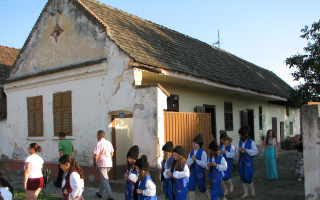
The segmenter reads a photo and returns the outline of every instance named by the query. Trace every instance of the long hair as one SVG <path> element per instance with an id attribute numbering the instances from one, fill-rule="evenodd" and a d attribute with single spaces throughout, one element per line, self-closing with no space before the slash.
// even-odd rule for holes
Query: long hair
<path id="1" fill-rule="evenodd" d="M 41 152 L 42 151 L 42 147 L 36 143 L 31 143 L 29 146 L 32 150 L 33 148 L 36 153 L 38 152 Z"/>
<path id="2" fill-rule="evenodd" d="M 84 179 L 84 175 L 82 170 L 76 160 L 69 155 L 67 154 L 64 155 L 59 158 L 59 163 L 66 164 L 66 163 L 70 163 L 70 168 L 69 166 L 68 172 L 65 178 L 67 180 L 70 176 L 70 175 L 74 169 L 75 170 L 79 173 L 81 179 Z"/>
<path id="3" fill-rule="evenodd" d="M 145 170 L 139 169 L 139 172 L 138 181 L 142 181 L 145 177 L 148 173 L 149 175 L 149 172 Z"/>
<path id="4" fill-rule="evenodd" d="M 161 163 L 161 167 L 163 163 L 166 159 L 168 159 L 167 163 L 166 164 L 166 165 L 170 164 L 168 162 L 169 162 L 169 158 L 173 155 L 172 154 L 171 152 L 167 152 L 167 156 L 163 155 L 163 159 Z"/>
<path id="5" fill-rule="evenodd" d="M 182 171 L 185 163 L 187 162 L 185 158 L 181 155 L 179 155 L 177 160 L 173 160 L 171 167 L 171 172 L 175 171 L 173 170 L 175 169 L 177 171 Z"/>
<path id="6" fill-rule="evenodd" d="M 127 159 L 127 169 L 130 173 L 131 168 L 133 170 L 136 168 L 135 165 L 136 160 L 134 160 L 134 161 L 131 165 L 128 161 Z"/>
<path id="7" fill-rule="evenodd" d="M 269 129 L 266 134 L 266 141 L 265 145 L 268 146 L 269 144 L 269 139 L 270 139 L 274 137 L 274 131 L 271 129 Z M 271 130 L 272 134 L 272 137 L 271 138 L 269 137 L 269 133 Z"/>
<path id="8" fill-rule="evenodd" d="M 217 158 L 220 154 L 220 151 L 215 151 L 211 150 L 210 155 L 214 157 L 216 160 Z"/>
<path id="9" fill-rule="evenodd" d="M 11 192 L 14 197 L 14 189 L 13 187 L 6 177 L 0 172 L 0 186 L 3 187 L 8 187 L 10 192 Z"/>

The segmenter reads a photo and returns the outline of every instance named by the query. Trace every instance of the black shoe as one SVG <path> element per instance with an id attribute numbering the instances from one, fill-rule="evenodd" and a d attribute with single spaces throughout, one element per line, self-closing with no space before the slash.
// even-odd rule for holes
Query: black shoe
<path id="1" fill-rule="evenodd" d="M 102 195 L 98 192 L 95 193 L 97 197 L 102 198 Z"/>

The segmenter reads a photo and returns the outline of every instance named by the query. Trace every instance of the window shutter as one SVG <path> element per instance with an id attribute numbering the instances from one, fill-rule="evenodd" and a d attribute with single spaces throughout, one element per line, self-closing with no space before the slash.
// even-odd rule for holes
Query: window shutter
<path id="1" fill-rule="evenodd" d="M 72 113 L 71 90 L 67 92 L 59 93 L 55 93 L 53 97 L 53 101 L 54 125 L 54 135 L 57 137 L 59 132 L 64 131 L 67 136 L 71 136 L 72 134 Z"/>
<path id="2" fill-rule="evenodd" d="M 31 137 L 36 137 L 43 136 L 43 109 L 42 96 L 36 96 L 38 97 L 33 97 L 27 98 L 27 102 L 28 120 L 28 136 Z"/>

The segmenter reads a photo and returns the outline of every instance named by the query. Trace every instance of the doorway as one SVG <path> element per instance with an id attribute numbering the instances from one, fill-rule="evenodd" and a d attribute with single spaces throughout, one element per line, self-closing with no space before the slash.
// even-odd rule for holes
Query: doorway
<path id="1" fill-rule="evenodd" d="M 204 105 L 205 109 L 205 113 L 210 113 L 211 115 L 211 124 L 212 134 L 213 138 L 217 141 L 217 137 L 216 133 L 217 135 L 216 122 L 216 107 L 213 105 Z"/>
<path id="2" fill-rule="evenodd" d="M 246 109 L 248 110 L 244 110 L 240 111 L 240 117 L 241 123 L 240 121 L 241 127 L 246 126 L 250 127 L 249 128 L 249 137 L 253 140 L 255 140 L 254 127 L 254 110 L 252 109 Z"/>
<path id="3" fill-rule="evenodd" d="M 113 168 L 112 179 L 118 179 L 123 177 L 123 175 L 126 171 L 127 158 L 126 156 L 128 151 L 131 146 L 133 146 L 133 121 L 132 114 L 128 114 L 120 113 L 117 115 L 112 115 L 112 144 L 114 145 Z"/>

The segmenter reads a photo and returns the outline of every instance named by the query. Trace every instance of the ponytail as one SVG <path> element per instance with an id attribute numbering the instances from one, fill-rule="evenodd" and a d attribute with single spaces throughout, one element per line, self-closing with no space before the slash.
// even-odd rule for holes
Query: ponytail
<path id="1" fill-rule="evenodd" d="M 79 173 L 81 179 L 84 179 L 84 175 L 83 172 L 78 163 L 74 158 L 67 154 L 64 155 L 59 158 L 59 163 L 66 164 L 66 163 L 70 163 L 70 168 L 69 166 L 68 172 L 65 178 L 67 180 L 70 176 L 70 175 L 74 169 L 75 170 Z"/>
<path id="2" fill-rule="evenodd" d="M 29 146 L 32 150 L 33 148 L 36 153 L 38 152 L 41 152 L 42 151 L 42 147 L 36 143 L 31 143 Z"/>

